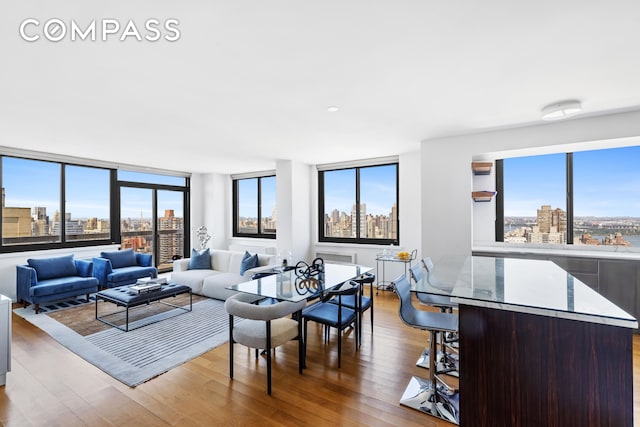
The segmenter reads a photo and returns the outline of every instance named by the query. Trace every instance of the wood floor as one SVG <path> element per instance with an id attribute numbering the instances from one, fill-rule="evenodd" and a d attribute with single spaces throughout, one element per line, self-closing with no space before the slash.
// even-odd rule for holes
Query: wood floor
<path id="1" fill-rule="evenodd" d="M 334 334 L 329 347 L 322 343 L 321 330 L 310 324 L 307 367 L 302 376 L 297 373 L 297 342 L 291 342 L 277 350 L 273 365 L 273 396 L 266 395 L 266 371 L 264 358 L 254 359 L 254 353 L 241 346 L 236 346 L 235 379 L 228 378 L 228 344 L 219 347 L 132 390 L 67 350 L 41 331 L 17 316 L 13 316 L 12 370 L 7 376 L 7 385 L 0 389 L 0 422 L 7 426 L 246 426 L 336 426 L 451 426 L 451 424 L 399 405 L 398 402 L 411 375 L 426 376 L 427 372 L 414 364 L 426 342 L 427 334 L 402 324 L 397 313 L 398 299 L 393 293 L 381 291 L 376 300 L 374 337 L 370 332 L 369 315 L 365 315 L 363 345 L 358 353 L 354 352 L 353 335 L 344 340 L 342 368 L 337 369 L 337 348 Z M 640 405 L 640 375 L 640 339 L 634 335 L 634 400 L 636 419 Z"/>

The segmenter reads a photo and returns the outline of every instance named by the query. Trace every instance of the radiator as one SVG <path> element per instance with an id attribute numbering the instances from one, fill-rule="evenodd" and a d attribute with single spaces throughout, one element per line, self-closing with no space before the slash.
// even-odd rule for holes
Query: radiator
<path id="1" fill-rule="evenodd" d="M 322 258 L 326 262 L 344 264 L 356 264 L 356 253 L 332 252 L 323 251 L 319 251 L 315 253 L 315 258 Z"/>

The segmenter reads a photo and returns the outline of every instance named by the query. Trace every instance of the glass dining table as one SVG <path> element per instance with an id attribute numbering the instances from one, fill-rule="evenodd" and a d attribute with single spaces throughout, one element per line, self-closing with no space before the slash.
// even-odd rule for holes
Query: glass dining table
<path id="1" fill-rule="evenodd" d="M 267 276 L 233 285 L 226 288 L 235 291 L 255 295 L 266 298 L 271 298 L 281 301 L 288 301 L 297 302 L 303 300 L 309 300 L 319 297 L 322 293 L 374 269 L 360 265 L 325 263 L 323 270 L 311 277 L 317 280 L 308 280 L 304 277 L 298 277 L 295 269 L 280 272 Z"/>

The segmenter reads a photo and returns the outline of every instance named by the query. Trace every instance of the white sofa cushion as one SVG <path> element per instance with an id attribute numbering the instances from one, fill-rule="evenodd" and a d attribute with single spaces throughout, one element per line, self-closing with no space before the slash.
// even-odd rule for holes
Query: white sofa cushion
<path id="1" fill-rule="evenodd" d="M 194 293 L 218 299 L 225 299 L 236 292 L 225 289 L 226 287 L 249 280 L 255 273 L 273 268 L 275 265 L 276 255 L 258 254 L 259 267 L 247 270 L 244 275 L 240 275 L 240 266 L 245 252 L 211 249 L 211 270 L 204 269 L 188 270 L 189 258 L 174 261 L 171 281 L 191 287 Z"/>
<path id="2" fill-rule="evenodd" d="M 223 273 L 214 270 L 196 269 L 197 270 L 174 271 L 171 276 L 171 280 L 173 282 L 191 287 L 193 293 L 201 295 L 203 294 L 202 288 L 204 279 L 209 276 L 222 274 Z"/>

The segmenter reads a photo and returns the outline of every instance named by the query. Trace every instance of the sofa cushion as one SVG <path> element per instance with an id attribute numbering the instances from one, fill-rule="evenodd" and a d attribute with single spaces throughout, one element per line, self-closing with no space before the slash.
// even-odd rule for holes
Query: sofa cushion
<path id="1" fill-rule="evenodd" d="M 258 254 L 251 255 L 249 252 L 245 251 L 245 253 L 241 262 L 239 275 L 242 275 L 248 270 L 259 266 Z"/>
<path id="2" fill-rule="evenodd" d="M 72 253 L 71 255 L 59 257 L 38 259 L 28 259 L 27 261 L 28 265 L 36 270 L 38 280 L 43 280 L 61 277 L 76 276 L 78 273 L 73 259 L 74 255 Z"/>
<path id="3" fill-rule="evenodd" d="M 220 274 L 220 272 L 213 270 L 197 269 L 199 270 L 174 271 L 171 275 L 171 281 L 180 284 L 186 285 L 191 287 L 193 293 L 203 295 L 203 280 L 209 276 Z"/>
<path id="4" fill-rule="evenodd" d="M 211 260 L 210 249 L 208 248 L 201 252 L 200 252 L 193 248 L 192 251 L 189 263 L 189 270 L 206 269 L 211 269 Z"/>
<path id="5" fill-rule="evenodd" d="M 202 289 L 202 295 L 212 298 L 223 300 L 238 292 L 226 289 L 226 287 L 247 281 L 244 277 L 236 273 L 220 273 L 215 275 L 211 275 L 204 278 Z"/>
<path id="6" fill-rule="evenodd" d="M 103 258 L 110 259 L 113 269 L 132 266 L 136 266 L 137 264 L 136 258 L 133 249 L 128 249 L 124 250 L 108 252 L 101 252 L 100 255 Z"/>
<path id="7" fill-rule="evenodd" d="M 156 277 L 158 271 L 153 267 L 149 267 L 129 266 L 127 267 L 122 267 L 115 271 L 114 271 L 107 276 L 107 281 L 110 285 L 122 283 L 135 283 L 139 278 L 143 278 Z"/>
<path id="8" fill-rule="evenodd" d="M 57 295 L 72 291 L 80 291 L 88 289 L 87 292 L 93 292 L 97 291 L 98 283 L 98 279 L 91 277 L 81 277 L 62 277 L 43 280 L 30 289 L 31 295 L 35 297 L 40 297 L 48 295 Z"/>

